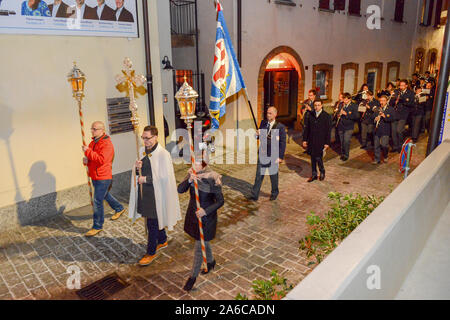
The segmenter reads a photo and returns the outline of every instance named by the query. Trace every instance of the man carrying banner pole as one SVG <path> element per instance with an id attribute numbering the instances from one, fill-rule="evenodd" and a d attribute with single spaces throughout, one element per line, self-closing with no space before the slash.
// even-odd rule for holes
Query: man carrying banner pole
<path id="1" fill-rule="evenodd" d="M 247 92 L 233 46 L 228 31 L 220 2 L 216 0 L 217 22 L 216 37 L 214 63 L 212 79 L 210 107 L 209 107 L 212 123 L 211 128 L 213 132 L 219 128 L 219 120 L 226 112 L 226 99 L 238 93 L 243 90 L 246 100 L 251 112 L 255 128 L 258 129 L 257 123 Z"/>

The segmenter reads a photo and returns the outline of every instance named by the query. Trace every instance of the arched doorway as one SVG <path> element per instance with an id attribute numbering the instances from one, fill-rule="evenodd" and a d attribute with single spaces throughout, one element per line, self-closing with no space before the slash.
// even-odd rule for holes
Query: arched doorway
<path id="1" fill-rule="evenodd" d="M 303 101 L 304 95 L 304 86 L 305 72 L 302 60 L 295 50 L 286 46 L 281 46 L 272 50 L 263 60 L 260 67 L 258 78 L 258 97 L 257 101 L 258 105 L 257 116 L 259 122 L 264 118 L 268 106 L 273 105 L 278 109 L 278 120 L 292 128 L 297 119 L 297 106 Z"/>

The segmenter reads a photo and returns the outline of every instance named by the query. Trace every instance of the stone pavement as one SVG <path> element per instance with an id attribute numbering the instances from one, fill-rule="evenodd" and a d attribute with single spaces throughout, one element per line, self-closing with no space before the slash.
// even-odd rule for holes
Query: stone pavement
<path id="1" fill-rule="evenodd" d="M 217 265 L 214 271 L 198 278 L 193 291 L 186 293 L 182 288 L 189 275 L 193 258 L 193 242 L 183 231 L 183 221 L 179 222 L 174 231 L 168 233 L 170 245 L 158 252 L 158 257 L 148 267 L 140 267 L 136 263 L 145 252 L 146 244 L 143 221 L 139 220 L 133 226 L 125 215 L 117 221 L 110 221 L 111 211 L 106 215 L 104 231 L 94 238 L 85 238 L 82 234 L 91 227 L 92 219 L 89 207 L 79 209 L 40 223 L 18 229 L 0 235 L 0 299 L 78 299 L 73 290 L 68 290 L 66 284 L 70 275 L 67 271 L 68 266 L 77 265 L 81 271 L 81 287 L 87 285 L 113 272 L 120 274 L 131 285 L 109 299 L 233 299 L 239 293 L 251 295 L 252 281 L 258 278 L 268 280 L 271 270 L 277 270 L 294 285 L 300 282 L 314 267 L 304 253 L 298 250 L 298 240 L 307 234 L 306 216 L 313 210 L 322 216 L 328 209 L 327 193 L 333 191 L 380 195 L 386 195 L 402 181 L 402 175 L 398 171 L 398 154 L 390 155 L 389 163 L 376 166 L 371 164 L 373 153 L 360 150 L 357 140 L 352 139 L 351 159 L 343 164 L 334 150 L 328 151 L 325 160 L 327 175 L 325 181 L 305 182 L 311 173 L 309 159 L 300 146 L 298 137 L 289 137 L 285 162 L 280 168 L 280 195 L 276 201 L 269 201 L 270 182 L 267 176 L 264 181 L 259 202 L 249 202 L 243 195 L 248 195 L 254 180 L 256 165 L 213 165 L 214 169 L 223 175 L 225 206 L 220 210 L 216 239 L 211 242 Z M 413 170 L 424 158 L 427 138 L 423 136 L 414 152 L 412 163 Z M 178 183 L 186 175 L 187 165 L 176 165 L 176 175 Z M 187 207 L 188 193 L 179 196 L 183 215 Z"/>

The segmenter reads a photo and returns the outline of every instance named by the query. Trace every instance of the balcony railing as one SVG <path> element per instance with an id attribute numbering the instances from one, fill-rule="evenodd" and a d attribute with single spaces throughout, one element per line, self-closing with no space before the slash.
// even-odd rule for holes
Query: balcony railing
<path id="1" fill-rule="evenodd" d="M 172 34 L 181 35 L 197 35 L 196 24 L 196 0 L 170 0 L 171 30 Z"/>

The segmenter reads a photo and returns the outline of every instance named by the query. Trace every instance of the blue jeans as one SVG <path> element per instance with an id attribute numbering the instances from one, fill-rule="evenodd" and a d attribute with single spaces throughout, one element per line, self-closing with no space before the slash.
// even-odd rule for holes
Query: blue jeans
<path id="1" fill-rule="evenodd" d="M 112 180 L 91 180 L 94 188 L 94 207 L 93 224 L 93 228 L 98 230 L 102 229 L 104 221 L 104 210 L 103 201 L 106 200 L 111 207 L 116 212 L 122 211 L 124 208 L 109 192 L 109 188 L 111 184 Z"/>

